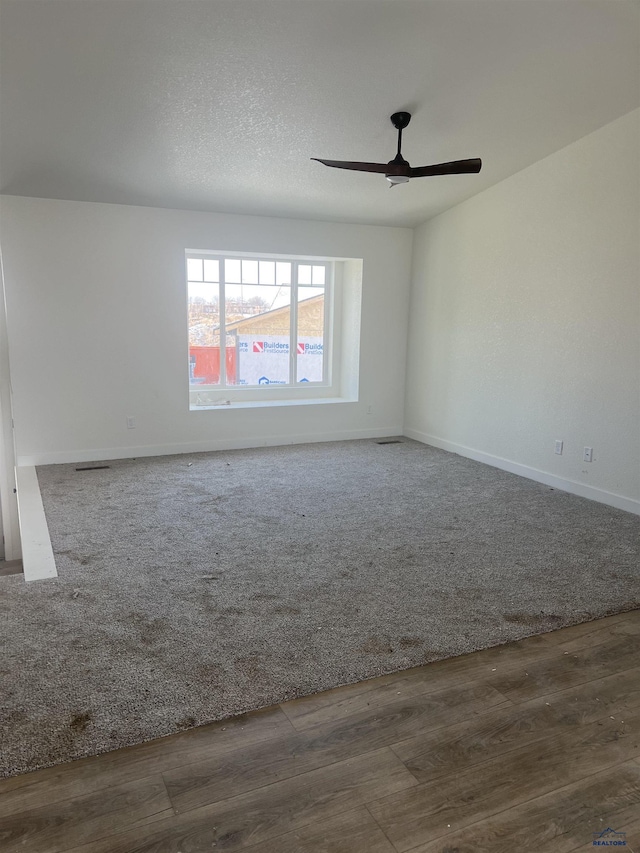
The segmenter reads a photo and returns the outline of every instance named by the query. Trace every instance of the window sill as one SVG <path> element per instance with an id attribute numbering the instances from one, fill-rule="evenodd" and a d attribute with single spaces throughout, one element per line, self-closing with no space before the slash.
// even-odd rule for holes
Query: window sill
<path id="1" fill-rule="evenodd" d="M 292 399 L 237 401 L 227 401 L 216 404 L 190 405 L 190 411 L 228 410 L 233 409 L 260 408 L 265 408 L 289 406 L 298 406 L 336 404 L 358 402 L 355 399 L 346 397 L 320 397 L 318 398 Z"/>

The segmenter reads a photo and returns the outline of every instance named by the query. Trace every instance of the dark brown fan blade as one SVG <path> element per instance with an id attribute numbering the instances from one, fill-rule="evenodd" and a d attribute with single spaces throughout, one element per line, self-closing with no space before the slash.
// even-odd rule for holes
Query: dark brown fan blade
<path id="1" fill-rule="evenodd" d="M 408 172 L 409 177 L 434 176 L 441 175 L 479 173 L 481 169 L 482 163 L 481 158 L 474 158 L 472 159 L 462 160 L 420 167 L 410 168 Z"/>
<path id="2" fill-rule="evenodd" d="M 331 167 L 350 170 L 388 174 L 391 170 L 389 164 L 385 164 L 362 162 L 328 160 L 319 158 L 310 158 Z"/>

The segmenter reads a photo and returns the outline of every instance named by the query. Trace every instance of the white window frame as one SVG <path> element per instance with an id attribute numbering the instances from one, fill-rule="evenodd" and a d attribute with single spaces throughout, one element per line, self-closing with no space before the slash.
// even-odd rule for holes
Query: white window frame
<path id="1" fill-rule="evenodd" d="M 311 402 L 340 397 L 340 381 L 339 348 L 336 344 L 339 338 L 341 322 L 341 305 L 336 293 L 341 277 L 338 273 L 336 259 L 319 256 L 287 255 L 260 253 L 196 250 L 186 249 L 185 254 L 185 283 L 187 308 L 189 303 L 189 281 L 187 260 L 192 259 L 219 260 L 219 305 L 225 307 L 225 260 L 251 260 L 291 263 L 290 341 L 289 352 L 289 384 L 244 386 L 245 385 L 226 385 L 226 311 L 220 312 L 220 384 L 192 386 L 189 379 L 189 361 L 187 357 L 187 380 L 189 391 L 189 408 L 193 411 L 229 406 L 235 404 L 278 405 L 290 401 Z M 323 376 L 322 382 L 296 383 L 297 353 L 298 286 L 298 270 L 299 265 L 321 265 L 325 267 L 324 304 Z M 187 313 L 187 353 L 189 345 L 188 311 Z"/>

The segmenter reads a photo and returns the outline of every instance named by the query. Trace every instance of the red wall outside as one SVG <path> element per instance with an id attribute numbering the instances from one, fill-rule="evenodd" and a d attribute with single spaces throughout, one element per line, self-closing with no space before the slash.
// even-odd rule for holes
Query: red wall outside
<path id="1" fill-rule="evenodd" d="M 192 375 L 195 380 L 200 380 L 199 384 L 218 384 L 220 380 L 220 348 L 216 346 L 189 346 L 189 352 L 190 360 L 195 357 L 195 367 Z M 226 347 L 226 362 L 227 384 L 235 384 L 236 376 L 236 347 Z"/>

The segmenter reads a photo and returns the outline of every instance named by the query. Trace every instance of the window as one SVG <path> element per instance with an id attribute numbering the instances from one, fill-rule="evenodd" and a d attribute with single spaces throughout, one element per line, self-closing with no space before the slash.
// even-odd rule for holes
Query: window
<path id="1" fill-rule="evenodd" d="M 315 395 L 310 389 L 324 389 L 325 395 L 332 378 L 332 355 L 334 262 L 324 259 L 214 254 L 189 251 L 186 257 L 188 300 L 189 386 L 192 408 L 226 403 L 230 397 L 237 400 L 239 389 L 253 390 L 248 399 L 273 397 L 278 388 L 289 396 Z"/>

